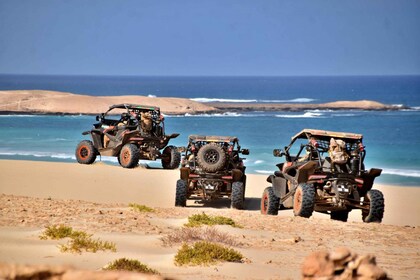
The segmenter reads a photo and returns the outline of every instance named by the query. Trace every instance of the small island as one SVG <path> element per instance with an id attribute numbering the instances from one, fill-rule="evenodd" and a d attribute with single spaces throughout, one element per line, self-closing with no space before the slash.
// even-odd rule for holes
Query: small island
<path id="1" fill-rule="evenodd" d="M 14 90 L 12 91 L 0 91 L 0 114 L 41 114 L 64 115 L 73 115 L 80 114 L 95 115 L 105 111 L 113 104 L 124 103 L 140 104 L 144 105 L 157 106 L 161 108 L 162 113 L 169 115 L 198 114 L 209 113 L 239 112 L 252 111 L 292 111 L 290 112 L 309 110 L 369 110 L 382 111 L 407 109 L 407 107 L 383 104 L 375 101 L 366 100 L 354 101 L 339 101 L 319 104 L 297 103 L 227 103 L 221 102 L 203 103 L 184 98 L 162 97 L 154 97 L 130 95 L 122 96 L 95 96 L 76 94 L 64 92 L 40 90 Z"/>

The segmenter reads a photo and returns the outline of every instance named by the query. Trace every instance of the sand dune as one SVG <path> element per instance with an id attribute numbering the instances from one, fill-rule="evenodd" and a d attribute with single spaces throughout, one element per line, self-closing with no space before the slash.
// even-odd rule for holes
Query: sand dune
<path id="1" fill-rule="evenodd" d="M 75 163 L 58 163 L 0 160 L 0 262 L 11 262 L 21 264 L 38 264 L 69 265 L 82 269 L 96 270 L 118 258 L 124 257 L 137 259 L 160 271 L 163 276 L 179 279 L 219 279 L 223 278 L 240 279 L 296 279 L 300 277 L 300 268 L 305 256 L 314 250 L 329 249 L 346 246 L 361 254 L 375 254 L 379 265 L 394 279 L 413 279 L 420 276 L 418 250 L 420 246 L 419 189 L 391 186 L 376 186 L 385 193 L 386 209 L 383 224 L 366 224 L 361 222 L 360 211 L 353 211 L 348 223 L 332 221 L 325 215 L 317 214 L 308 219 L 294 217 L 290 210 L 280 212 L 280 216 L 262 216 L 259 212 L 260 195 L 267 184 L 263 175 L 248 175 L 246 196 L 246 210 L 241 211 L 229 209 L 229 200 L 201 204 L 189 201 L 186 208 L 174 208 L 175 183 L 180 171 L 141 168 L 127 169 L 98 162 L 92 165 L 82 165 Z M 232 218 L 244 227 L 217 226 L 219 230 L 232 235 L 241 244 L 236 248 L 247 257 L 246 263 L 227 263 L 206 267 L 178 267 L 174 265 L 173 258 L 181 244 L 165 248 L 160 238 L 183 226 L 189 215 L 204 212 L 210 215 L 222 215 Z M 76 254 L 60 253 L 57 247 L 58 241 L 40 241 L 38 236 L 46 225 L 65 224 L 94 234 L 101 239 L 116 242 L 117 253 L 104 252 Z M 127 206 L 130 202 L 154 207 L 155 213 L 137 213 Z"/>

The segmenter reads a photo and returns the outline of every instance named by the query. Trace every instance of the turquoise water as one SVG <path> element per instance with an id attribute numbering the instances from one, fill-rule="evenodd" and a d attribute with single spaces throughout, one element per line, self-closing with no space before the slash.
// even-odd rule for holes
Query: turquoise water
<path id="1" fill-rule="evenodd" d="M 166 116 L 167 133 L 182 133 L 171 144 L 185 146 L 189 134 L 231 135 L 239 137 L 243 148 L 249 148 L 251 152 L 246 161 L 248 173 L 269 174 L 276 169 L 275 164 L 282 159 L 272 157 L 272 150 L 289 144 L 291 136 L 305 128 L 362 133 L 367 150 L 366 167 L 383 168 L 383 175 L 379 178 L 379 182 L 405 185 L 420 186 L 420 76 L 314 77 L 135 77 L 113 76 L 52 76 L 0 75 L 0 90 L 29 89 L 53 90 L 94 95 L 129 95 L 170 96 L 189 98 L 202 102 L 214 101 L 253 102 L 271 102 L 320 103 L 341 100 L 374 100 L 388 104 L 403 105 L 411 109 L 390 112 L 356 111 L 319 111 L 313 110 L 292 113 L 284 112 L 255 112 L 243 114 L 232 113 L 194 116 Z M 0 116 L 0 158 L 22 159 L 75 162 L 74 150 L 78 142 L 83 139 L 81 132 L 90 129 L 95 120 L 93 116 Z M 116 159 L 102 157 L 103 161 L 116 164 Z M 150 165 L 160 166 L 160 162 L 149 162 Z"/>
<path id="2" fill-rule="evenodd" d="M 239 137 L 242 148 L 249 148 L 251 152 L 246 161 L 248 173 L 263 174 L 270 174 L 276 169 L 275 164 L 283 159 L 272 157 L 272 149 L 281 148 L 290 143 L 290 137 L 302 129 L 307 128 L 344 131 L 364 134 L 364 142 L 367 151 L 366 162 L 366 168 L 376 167 L 384 170 L 378 182 L 401 185 L 420 186 L 420 111 L 414 110 L 408 111 L 378 112 L 352 111 L 311 111 L 291 113 L 279 112 L 268 113 L 258 112 L 243 114 L 231 113 L 225 114 L 190 116 L 166 116 L 166 133 L 172 133 L 177 132 L 182 134 L 170 143 L 179 146 L 185 146 L 189 134 L 230 135 Z M 95 120 L 94 116 L 0 116 L 0 159 L 16 159 L 75 162 L 74 151 L 77 144 L 80 140 L 87 138 L 80 133 L 90 129 Z M 115 158 L 102 157 L 102 160 L 111 164 L 117 164 Z M 160 166 L 160 162 L 145 162 L 152 166 Z"/>

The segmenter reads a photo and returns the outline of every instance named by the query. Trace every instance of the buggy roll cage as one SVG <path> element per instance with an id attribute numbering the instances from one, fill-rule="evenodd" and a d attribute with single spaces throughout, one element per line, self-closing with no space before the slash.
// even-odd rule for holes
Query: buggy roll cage
<path id="1" fill-rule="evenodd" d="M 162 134 L 164 134 L 165 128 L 164 122 L 162 122 L 161 116 L 160 107 L 144 105 L 122 103 L 124 104 L 117 104 L 110 106 L 108 110 L 100 115 L 96 117 L 97 121 L 103 120 L 109 113 L 111 111 L 115 109 L 123 109 L 127 110 L 127 113 L 131 112 L 135 112 L 138 116 L 141 112 L 150 112 L 152 116 L 153 123 L 157 126 L 161 126 L 162 130 Z M 140 117 L 137 118 L 140 120 Z"/>
<path id="2" fill-rule="evenodd" d="M 318 159 L 321 159 L 320 151 L 322 153 L 329 151 L 329 142 L 331 138 L 340 139 L 346 142 L 346 150 L 350 152 L 358 149 L 363 152 L 362 159 L 364 159 L 366 153 L 364 149 L 365 148 L 362 143 L 363 138 L 363 134 L 359 134 L 344 132 L 338 132 L 322 130 L 308 129 L 304 129 L 292 137 L 289 145 L 284 147 L 284 153 L 276 149 L 272 152 L 276 156 L 280 156 L 285 155 L 287 160 L 291 162 L 291 157 L 289 151 L 297 139 L 308 139 L 308 144 L 302 144 L 295 158 L 298 159 L 300 155 L 304 148 L 310 149 L 310 152 L 316 152 Z"/>

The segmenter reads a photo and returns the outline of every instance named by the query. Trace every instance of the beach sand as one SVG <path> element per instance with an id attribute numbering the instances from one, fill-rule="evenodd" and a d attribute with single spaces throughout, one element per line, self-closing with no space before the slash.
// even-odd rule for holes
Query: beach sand
<path id="1" fill-rule="evenodd" d="M 385 216 L 382 224 L 362 224 L 360 210 L 351 212 L 350 221 L 346 223 L 330 220 L 327 215 L 316 214 L 309 219 L 294 217 L 291 210 L 281 211 L 279 216 L 262 216 L 259 212 L 260 197 L 267 184 L 265 175 L 248 175 L 246 195 L 246 210 L 241 211 L 229 209 L 229 200 L 201 204 L 190 200 L 186 208 L 174 208 L 175 183 L 179 176 L 179 170 L 147 169 L 143 167 L 128 169 L 99 162 L 92 165 L 82 165 L 75 163 L 60 163 L 0 160 L 0 263 L 70 265 L 82 269 L 97 270 L 113 260 L 124 257 L 136 259 L 160 271 L 163 276 L 178 279 L 300 279 L 300 268 L 305 256 L 316 250 L 329 250 L 344 246 L 359 254 L 374 254 L 377 258 L 377 263 L 394 279 L 420 279 L 420 204 L 418 203 L 420 188 L 376 185 L 385 195 Z M 244 227 L 216 226 L 219 230 L 228 233 L 238 240 L 239 245 L 235 247 L 247 258 L 245 263 L 225 263 L 204 267 L 179 267 L 174 265 L 173 258 L 181 244 L 175 244 L 169 247 L 163 246 L 162 237 L 182 227 L 190 215 L 203 212 L 212 215 L 221 215 L 232 218 Z M 60 252 L 57 246 L 61 241 L 41 240 L 37 237 L 47 225 L 65 224 L 91 233 L 96 237 L 116 243 L 117 253 L 105 252 L 74 254 Z M 143 204 L 155 208 L 154 213 L 139 213 L 128 207 L 129 203 Z"/>

